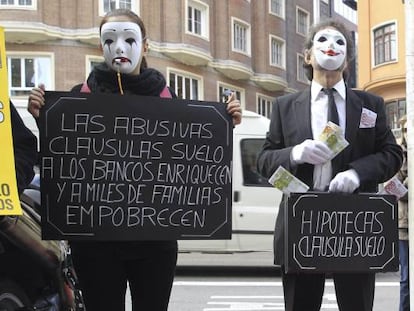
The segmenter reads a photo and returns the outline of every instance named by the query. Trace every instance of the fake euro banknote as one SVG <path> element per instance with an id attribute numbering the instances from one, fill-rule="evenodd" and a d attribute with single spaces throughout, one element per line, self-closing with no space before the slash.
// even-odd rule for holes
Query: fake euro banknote
<path id="1" fill-rule="evenodd" d="M 328 147 L 333 153 L 334 154 L 331 156 L 331 160 L 332 159 L 344 149 L 349 145 L 349 143 L 345 138 L 341 128 L 337 125 L 334 123 L 329 121 L 323 130 L 319 137 L 319 140 L 325 143 Z"/>
<path id="2" fill-rule="evenodd" d="M 407 194 L 408 190 L 401 182 L 396 176 L 395 176 L 385 183 L 383 189 L 378 193 L 381 194 L 388 194 L 396 196 L 397 199 L 399 199 L 405 195 Z"/>
<path id="3" fill-rule="evenodd" d="M 293 175 L 287 170 L 280 165 L 273 174 L 268 181 L 271 185 L 288 195 L 293 192 L 299 193 L 308 191 L 309 187 L 304 183 Z"/>

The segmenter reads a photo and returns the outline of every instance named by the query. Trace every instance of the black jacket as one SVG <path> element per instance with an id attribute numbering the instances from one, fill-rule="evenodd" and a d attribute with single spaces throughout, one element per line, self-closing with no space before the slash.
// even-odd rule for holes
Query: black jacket
<path id="1" fill-rule="evenodd" d="M 34 174 L 33 168 L 37 161 L 37 140 L 33 133 L 26 127 L 13 104 L 10 101 L 11 122 L 14 151 L 16 175 L 19 194 L 28 186 L 28 184 L 32 181 Z"/>
<path id="2" fill-rule="evenodd" d="M 87 84 L 91 93 L 112 93 L 119 94 L 121 86 L 124 94 L 131 94 L 145 96 L 159 96 L 162 91 L 166 86 L 166 82 L 164 76 L 157 70 L 150 68 L 143 69 L 139 75 L 131 75 L 121 74 L 119 80 L 116 72 L 111 69 L 104 63 L 99 63 L 90 74 L 87 80 Z M 79 92 L 81 89 L 83 84 L 79 84 L 72 88 L 72 92 Z"/>
<path id="3" fill-rule="evenodd" d="M 368 93 L 347 88 L 346 99 L 346 124 L 345 137 L 349 144 L 332 162 L 333 176 L 342 171 L 353 169 L 357 172 L 360 180 L 359 192 L 376 192 L 378 184 L 386 181 L 395 175 L 401 167 L 403 156 L 401 147 L 397 144 L 393 135 L 386 123 L 385 105 L 382 98 Z M 310 87 L 305 90 L 277 98 L 273 106 L 270 127 L 263 147 L 258 158 L 258 170 L 264 177 L 269 178 L 280 165 L 288 170 L 305 183 L 312 189 L 313 185 L 313 165 L 305 163 L 295 167 L 291 165 L 290 154 L 293 147 L 307 139 L 312 139 L 311 118 L 311 96 Z M 276 222 L 275 235 L 275 264 L 283 264 L 284 236 L 284 196 L 282 200 Z M 376 113 L 376 122 L 369 128 L 360 127 L 361 114 L 364 108 Z"/>
<path id="4" fill-rule="evenodd" d="M 138 258 L 144 254 L 150 255 L 164 250 L 173 249 L 177 250 L 177 241 L 173 240 L 169 241 L 125 241 L 121 242 L 95 241 L 71 241 L 72 250 L 77 254 L 81 252 L 85 254 L 89 253 L 93 255 L 95 247 L 99 248 L 103 247 L 114 250 L 121 258 L 126 259 Z M 166 86 L 166 82 L 164 77 L 159 71 L 150 68 L 146 68 L 138 75 L 127 75 L 121 74 L 121 84 L 124 94 L 130 94 L 146 96 L 159 96 Z M 104 63 L 99 63 L 93 70 L 88 77 L 87 82 L 88 92 L 95 93 L 109 93 L 120 94 L 120 87 L 117 73 L 111 69 Z M 85 84 L 78 84 L 72 88 L 71 92 L 79 93 Z M 176 98 L 176 96 L 170 90 L 171 95 Z"/>

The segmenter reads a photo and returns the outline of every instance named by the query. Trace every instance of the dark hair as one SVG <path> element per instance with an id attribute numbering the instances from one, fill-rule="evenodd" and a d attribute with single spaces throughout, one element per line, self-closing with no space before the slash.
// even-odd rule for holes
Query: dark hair
<path id="1" fill-rule="evenodd" d="M 147 36 L 146 35 L 146 29 L 144 24 L 141 18 L 136 14 L 130 10 L 126 9 L 116 9 L 112 11 L 110 11 L 105 15 L 101 21 L 99 28 L 99 32 L 101 35 L 101 30 L 103 25 L 108 22 L 109 18 L 114 17 L 125 17 L 130 21 L 137 24 L 140 28 L 142 33 L 142 37 L 144 41 L 145 40 Z M 147 68 L 148 66 L 145 57 L 142 57 L 141 65 L 140 67 L 140 71 Z"/>
<path id="2" fill-rule="evenodd" d="M 351 63 L 354 58 L 354 47 L 353 40 L 351 34 L 348 30 L 345 25 L 338 21 L 333 19 L 327 19 L 313 25 L 310 29 L 308 34 L 305 40 L 304 48 L 305 59 L 310 51 L 314 44 L 313 40 L 316 33 L 321 30 L 330 27 L 335 29 L 339 31 L 345 38 L 347 47 L 347 51 L 346 55 L 348 67 L 344 69 L 343 76 L 344 80 L 348 79 L 349 73 L 349 67 Z M 304 66 L 306 76 L 309 80 L 313 80 L 313 69 L 312 65 L 304 63 L 303 68 Z"/>

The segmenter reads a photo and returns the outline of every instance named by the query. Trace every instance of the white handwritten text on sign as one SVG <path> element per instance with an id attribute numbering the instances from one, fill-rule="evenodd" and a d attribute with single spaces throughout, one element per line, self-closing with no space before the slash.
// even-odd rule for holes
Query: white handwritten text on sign
<path id="1" fill-rule="evenodd" d="M 42 222 L 44 238 L 85 239 L 111 240 L 229 238 L 231 230 L 231 190 L 232 124 L 223 104 L 145 97 L 90 94 L 72 97 L 67 93 L 48 92 L 46 96 L 47 104 L 41 117 L 42 189 L 42 201 L 48 205 Z"/>
<path id="2" fill-rule="evenodd" d="M 392 271 L 398 270 L 398 250 L 397 211 L 395 197 L 389 195 L 385 196 L 370 194 L 354 194 L 314 193 L 309 192 L 305 194 L 292 194 L 287 203 L 285 213 L 285 233 L 286 237 L 285 258 L 287 272 L 299 271 L 318 272 Z"/>

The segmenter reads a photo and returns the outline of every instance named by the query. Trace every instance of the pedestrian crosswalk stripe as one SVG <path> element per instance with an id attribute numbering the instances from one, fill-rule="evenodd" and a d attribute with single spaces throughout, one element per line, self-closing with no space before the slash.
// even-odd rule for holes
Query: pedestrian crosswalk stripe
<path id="1" fill-rule="evenodd" d="M 173 286 L 213 286 L 211 287 L 218 286 L 223 286 L 246 287 L 278 287 L 282 286 L 282 282 L 257 282 L 251 281 L 253 282 L 222 281 L 224 282 L 216 281 L 175 281 Z M 376 287 L 398 287 L 400 286 L 399 282 L 376 282 Z M 330 287 L 334 287 L 334 283 L 331 281 L 325 282 L 325 286 Z"/>

